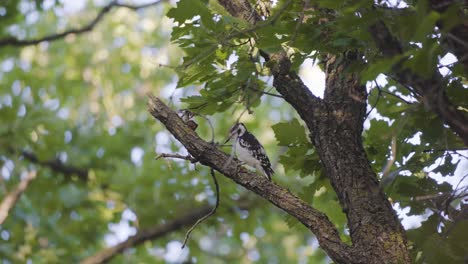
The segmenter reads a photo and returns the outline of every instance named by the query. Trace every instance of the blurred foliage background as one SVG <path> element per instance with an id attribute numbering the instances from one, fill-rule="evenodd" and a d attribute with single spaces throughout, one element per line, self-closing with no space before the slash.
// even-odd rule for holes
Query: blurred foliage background
<path id="1" fill-rule="evenodd" d="M 162 97 L 175 109 L 206 104 L 199 112 L 208 117 L 214 129 L 215 142 L 223 139 L 238 116 L 265 146 L 275 166 L 275 180 L 327 214 L 347 240 L 346 219 L 313 151 L 304 127 L 292 108 L 280 98 L 260 93 L 265 90 L 273 93 L 269 73 L 259 64 L 252 64 L 246 47 L 238 45 L 211 48 L 221 36 L 244 26 L 212 2 L 183 0 L 165 16 L 174 3 L 165 1 L 141 9 L 113 6 L 89 32 L 68 35 L 62 39 L 24 46 L 0 46 L 0 195 L 1 201 L 17 188 L 22 180 L 35 175 L 0 227 L 0 260 L 5 263 L 76 263 L 143 230 L 170 222 L 195 209 L 215 202 L 214 187 L 207 168 L 177 160 L 154 160 L 159 153 L 186 153 L 179 143 L 146 112 L 146 92 L 152 92 Z M 435 115 L 427 112 L 410 95 L 389 79 L 381 84 L 383 92 L 370 84 L 369 108 L 376 106 L 366 123 L 365 146 L 375 171 L 382 172 L 392 154 L 391 140 L 399 147 L 385 184 L 386 191 L 405 223 L 416 259 L 434 263 L 441 259 L 458 264 L 466 256 L 468 224 L 439 213 L 431 203 L 415 197 L 442 194 L 457 194 L 448 206 L 460 208 L 466 181 L 466 152 L 458 152 L 464 146 Z M 220 175 L 221 204 L 216 214 L 195 229 L 186 249 L 179 250 L 189 225 L 181 227 L 169 234 L 147 241 L 116 256 L 111 263 L 325 263 L 329 261 L 310 232 L 284 213 Z M 0 4 L 0 39 L 11 38 L 32 39 L 87 25 L 108 5 L 108 1 L 4 0 Z M 312 49 L 340 52 L 343 45 L 354 45 L 368 36 L 345 36 L 338 31 L 331 46 L 325 42 L 307 46 L 314 36 L 305 34 L 309 28 L 302 28 L 293 48 L 301 51 L 294 62 L 301 71 L 312 69 Z M 265 49 L 277 49 L 281 44 L 274 34 L 285 34 L 297 25 L 290 21 L 297 7 L 293 6 L 275 27 L 265 27 L 257 32 L 263 41 L 257 45 Z M 370 83 L 387 67 L 377 62 L 363 72 Z M 212 137 L 210 125 L 204 118 L 197 117 L 199 135 L 208 140 Z M 240 86 L 254 81 L 255 90 L 238 91 Z M 466 99 L 466 88 L 452 90 Z M 453 78 L 460 78 L 460 69 L 451 72 Z M 345 28 L 347 21 L 343 18 L 336 26 Z M 219 14 L 218 20 L 209 21 L 213 14 Z M 140 5 L 149 2 L 137 1 L 129 4 Z M 283 1 L 279 1 L 272 9 L 277 10 Z M 447 229 L 456 236 L 447 236 Z M 310 83 L 317 87 L 318 79 Z"/>

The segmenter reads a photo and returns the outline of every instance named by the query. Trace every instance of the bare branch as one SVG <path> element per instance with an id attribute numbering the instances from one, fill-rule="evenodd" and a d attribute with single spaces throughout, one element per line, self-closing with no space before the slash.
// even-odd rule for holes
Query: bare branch
<path id="1" fill-rule="evenodd" d="M 260 92 L 262 94 L 268 95 L 279 98 L 284 98 L 283 96 L 276 94 L 268 92 L 263 91 L 259 89 L 253 87 L 249 87 L 247 88 L 253 91 Z"/>
<path id="2" fill-rule="evenodd" d="M 145 242 L 145 241 L 152 240 L 162 237 L 185 226 L 195 223 L 199 219 L 211 211 L 211 206 L 206 205 L 200 208 L 199 208 L 177 218 L 167 222 L 167 223 L 155 226 L 151 228 L 139 231 L 138 233 L 130 237 L 126 240 L 112 247 L 106 249 L 81 261 L 80 264 L 93 264 L 104 263 L 110 260 L 125 250 L 136 246 Z"/>
<path id="3" fill-rule="evenodd" d="M 378 89 L 378 93 L 377 98 L 375 102 L 372 106 L 370 110 L 366 113 L 365 119 L 367 119 L 371 112 L 374 110 L 378 103 L 380 99 L 382 92 L 382 91 L 379 86 L 377 82 L 375 81 L 376 88 Z M 370 105 L 370 102 L 369 103 Z"/>
<path id="4" fill-rule="evenodd" d="M 124 241 L 114 246 L 110 247 L 84 259 L 79 263 L 84 264 L 93 264 L 106 263 L 127 249 L 139 246 L 145 242 L 151 240 L 155 240 L 163 237 L 166 235 L 179 230 L 184 227 L 195 224 L 194 223 L 199 219 L 210 212 L 213 208 L 207 204 L 199 208 L 194 209 L 162 224 L 156 225 L 150 228 L 138 231 L 137 234 L 128 238 Z M 247 196 L 241 196 L 232 207 L 228 208 L 228 212 L 237 212 L 238 209 L 247 210 L 256 207 L 258 203 L 255 201 L 250 201 Z"/>
<path id="5" fill-rule="evenodd" d="M 32 171 L 28 172 L 25 178 L 21 180 L 21 181 L 16 188 L 16 189 L 7 194 L 5 198 L 3 200 L 0 205 L 0 225 L 5 221 L 9 214 L 9 212 L 15 205 L 21 196 L 24 191 L 26 190 L 30 183 L 36 176 L 36 171 Z"/>
<path id="6" fill-rule="evenodd" d="M 157 160 L 161 158 L 172 158 L 181 159 L 189 161 L 193 163 L 195 163 L 198 161 L 190 155 L 182 155 L 178 154 L 162 153 L 155 157 L 155 160 Z"/>
<path id="7" fill-rule="evenodd" d="M 283 96 L 285 100 L 295 108 L 301 117 L 307 124 L 311 124 L 316 116 L 312 113 L 321 111 L 324 107 L 323 100 L 315 96 L 302 81 L 298 74 L 290 69 L 291 63 L 289 59 L 285 53 L 276 53 L 274 54 L 270 54 L 270 58 L 269 65 L 274 77 L 273 85 L 279 93 Z M 308 128 L 313 131 L 312 127 Z"/>
<path id="8" fill-rule="evenodd" d="M 145 8 L 159 4 L 168 1 L 166 0 L 159 0 L 145 4 L 139 5 L 131 5 L 118 3 L 118 0 L 113 0 L 107 5 L 102 8 L 95 18 L 86 25 L 80 28 L 73 28 L 60 33 L 53 34 L 46 36 L 38 38 L 28 39 L 22 40 L 15 37 L 11 37 L 0 39 L 0 46 L 14 46 L 18 47 L 23 46 L 35 45 L 45 41 L 53 41 L 65 38 L 67 36 L 73 34 L 81 34 L 93 30 L 96 25 L 103 19 L 105 15 L 109 12 L 115 7 L 120 7 L 127 8 L 133 10 L 137 10 Z"/>
<path id="9" fill-rule="evenodd" d="M 221 151 L 214 145 L 207 142 L 202 139 L 183 122 L 178 115 L 160 100 L 151 94 L 148 94 L 149 98 L 148 107 L 148 111 L 157 119 L 164 124 L 171 134 L 183 144 L 191 155 L 198 160 L 202 164 L 211 167 L 232 180 L 269 201 L 276 206 L 296 218 L 316 235 L 322 248 L 323 248 L 337 260 L 342 263 L 353 263 L 357 261 L 353 257 L 352 248 L 341 241 L 339 234 L 333 223 L 328 219 L 326 215 L 312 207 L 294 195 L 286 189 L 264 178 L 243 169 L 238 169 L 239 163 L 236 161 L 223 168 L 229 158 L 229 155 Z"/>
<path id="10" fill-rule="evenodd" d="M 26 151 L 22 151 L 21 154 L 25 159 L 33 163 L 44 166 L 49 168 L 53 171 L 61 173 L 67 176 L 76 175 L 77 175 L 79 179 L 83 181 L 87 181 L 88 177 L 88 169 L 81 168 L 70 165 L 67 165 L 58 159 L 47 160 L 43 161 L 39 159 L 35 153 L 30 152 Z"/>

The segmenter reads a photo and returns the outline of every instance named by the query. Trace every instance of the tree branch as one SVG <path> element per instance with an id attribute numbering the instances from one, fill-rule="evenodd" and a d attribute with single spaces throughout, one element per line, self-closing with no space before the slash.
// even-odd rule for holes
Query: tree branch
<path id="1" fill-rule="evenodd" d="M 127 249 L 139 246 L 141 244 L 147 241 L 159 239 L 166 235 L 179 230 L 184 227 L 195 224 L 200 219 L 210 213 L 214 209 L 209 205 L 205 205 L 199 208 L 194 209 L 171 220 L 163 224 L 156 225 L 150 228 L 138 231 L 135 235 L 128 238 L 124 241 L 114 246 L 105 249 L 95 254 L 84 259 L 79 263 L 83 264 L 93 264 L 106 263 Z M 248 200 L 247 196 L 242 196 L 238 199 L 236 204 L 228 209 L 229 212 L 235 212 L 239 209 L 244 210 L 250 209 L 256 206 L 256 203 Z"/>
<path id="2" fill-rule="evenodd" d="M 430 0 L 430 8 L 440 13 L 444 13 L 449 8 L 452 6 L 456 6 L 458 9 L 457 15 L 460 23 L 452 27 L 449 32 L 445 33 L 447 29 L 442 21 L 438 21 L 436 25 L 442 30 L 442 46 L 447 50 L 455 55 L 460 63 L 464 66 L 465 73 L 468 73 L 468 24 L 462 22 L 466 20 L 466 15 L 463 9 L 464 7 L 466 10 L 466 1 L 462 1 L 448 0 Z"/>
<path id="3" fill-rule="evenodd" d="M 182 227 L 194 224 L 197 220 L 209 213 L 212 209 L 210 205 L 206 205 L 200 208 L 199 208 L 161 225 L 157 225 L 151 228 L 142 230 L 130 237 L 126 240 L 114 246 L 108 248 L 91 256 L 86 258 L 79 263 L 84 264 L 95 264 L 107 262 L 125 250 L 139 245 L 149 240 L 154 240 L 164 236 L 174 231 L 181 229 Z"/>
<path id="4" fill-rule="evenodd" d="M 118 3 L 118 0 L 113 0 L 107 5 L 102 8 L 95 18 L 86 25 L 80 28 L 73 28 L 60 33 L 53 34 L 39 38 L 28 39 L 22 40 L 15 37 L 11 37 L 0 39 L 0 47 L 5 46 L 14 46 L 19 47 L 23 46 L 36 45 L 42 42 L 47 41 L 53 41 L 57 40 L 62 39 L 71 34 L 79 34 L 91 31 L 104 17 L 105 15 L 115 7 L 122 7 L 127 8 L 133 10 L 137 10 L 148 7 L 156 5 L 167 1 L 165 0 L 159 0 L 145 4 L 139 5 L 131 5 Z"/>
<path id="5" fill-rule="evenodd" d="M 349 51 L 342 55 L 327 54 L 326 71 L 326 87 L 324 99 L 315 97 L 295 72 L 291 70 L 291 62 L 284 52 L 270 54 L 260 51 L 261 56 L 267 61 L 266 66 L 270 68 L 274 78 L 273 85 L 286 101 L 292 105 L 307 125 L 311 133 L 310 137 L 325 169 L 327 175 L 337 195 L 343 210 L 347 217 L 353 246 L 351 251 L 347 246 L 340 245 L 337 239 L 331 247 L 324 238 L 324 234 L 318 234 L 311 228 L 316 235 L 321 246 L 335 263 L 409 263 L 409 256 L 404 231 L 390 204 L 379 187 L 377 178 L 371 167 L 362 146 L 361 136 L 366 107 L 366 91 L 364 86 L 360 84 L 358 75 L 347 69 L 361 57 L 355 52 Z M 307 213 L 304 217 L 314 217 L 314 211 Z M 296 217 L 302 222 L 293 212 L 287 211 L 291 215 Z M 242 16 L 230 11 L 232 15 L 238 17 Z"/>
<path id="6" fill-rule="evenodd" d="M 64 164 L 63 162 L 58 159 L 47 160 L 43 161 L 40 160 L 35 153 L 24 151 L 22 151 L 21 154 L 25 159 L 33 163 L 50 168 L 53 171 L 61 173 L 67 176 L 76 175 L 79 179 L 83 181 L 87 181 L 88 179 L 88 170 L 86 169 Z"/>
<path id="7" fill-rule="evenodd" d="M 155 160 L 157 160 L 161 158 L 172 158 L 186 160 L 192 162 L 190 163 L 195 163 L 198 161 L 190 155 L 184 155 L 167 153 L 163 153 L 156 156 Z"/>
<path id="8" fill-rule="evenodd" d="M 251 24 L 255 24 L 260 21 L 261 21 L 261 17 L 255 10 L 251 5 L 248 0 L 219 0 L 218 2 L 232 15 L 243 19 Z"/>
<path id="9" fill-rule="evenodd" d="M 272 70 L 274 78 L 273 85 L 285 100 L 297 109 L 299 108 L 303 110 L 298 112 L 304 120 L 313 118 L 309 111 L 318 108 L 321 104 L 321 99 L 313 95 L 312 93 L 297 74 L 290 70 L 291 62 L 285 53 L 281 52 L 274 54 L 269 54 L 262 50 L 260 50 L 260 54 L 267 62 L 267 66 Z M 286 1 L 280 9 L 265 22 L 261 24 L 260 16 L 247 0 L 237 0 L 233 1 L 219 0 L 217 1 L 233 16 L 244 19 L 254 26 L 243 32 L 235 32 L 232 37 L 252 32 L 264 26 L 269 26 L 274 23 L 293 1 Z"/>
<path id="10" fill-rule="evenodd" d="M 221 151 L 214 145 L 207 142 L 202 139 L 183 122 L 178 115 L 160 100 L 153 95 L 149 93 L 148 111 L 157 119 L 164 124 L 171 134 L 183 144 L 191 155 L 198 160 L 202 164 L 211 167 L 240 185 L 257 194 L 297 219 L 305 226 L 315 234 L 322 248 L 336 261 L 342 263 L 354 263 L 352 249 L 341 241 L 338 231 L 326 215 L 310 206 L 306 203 L 294 195 L 286 189 L 264 178 L 240 168 L 238 162 L 230 162 L 226 167 L 226 164 L 229 159 L 229 155 Z"/>
<path id="11" fill-rule="evenodd" d="M 465 71 L 468 72 L 468 24 L 464 23 L 465 17 L 464 9 L 466 9 L 466 1 L 450 0 L 429 0 L 428 12 L 432 10 L 440 13 L 442 18 L 447 16 L 442 13 L 446 12 L 451 7 L 450 21 L 449 24 L 450 28 L 447 28 L 447 24 L 444 24 L 443 18 L 436 22 L 436 26 L 440 29 L 439 32 L 441 35 L 441 47 L 447 51 L 453 53 L 458 59 L 457 63 L 461 63 L 464 67 Z M 389 7 L 378 5 L 374 5 L 374 8 L 379 10 L 391 17 L 412 16 L 417 15 L 415 8 L 403 8 Z M 456 19 L 458 19 L 459 23 L 455 25 L 450 25 Z M 452 12 L 453 10 L 457 10 L 457 12 Z"/>
<path id="12" fill-rule="evenodd" d="M 270 54 L 270 60 L 268 63 L 274 77 L 273 85 L 286 101 L 293 106 L 301 117 L 308 125 L 311 132 L 315 129 L 308 124 L 310 124 L 314 123 L 315 113 L 321 112 L 323 108 L 323 100 L 312 94 L 312 93 L 295 72 L 290 70 L 291 63 L 286 54 L 281 52 L 282 53 Z"/>
<path id="13" fill-rule="evenodd" d="M 413 72 L 409 69 L 402 67 L 400 63 L 397 63 L 392 70 L 391 76 L 396 80 L 406 87 L 411 87 L 417 94 L 421 95 L 421 99 L 427 107 L 436 113 L 464 142 L 468 147 L 468 116 L 462 111 L 458 109 L 452 104 L 447 95 L 445 90 L 446 86 L 442 80 L 441 75 L 435 70 L 433 75 L 429 78 L 424 78 Z M 369 29 L 377 46 L 385 57 L 393 57 L 403 54 L 403 50 L 399 42 L 390 32 L 384 22 L 380 21 L 370 27 Z"/>
<path id="14" fill-rule="evenodd" d="M 28 172 L 25 178 L 21 180 L 21 181 L 16 188 L 16 189 L 7 194 L 5 198 L 3 200 L 0 205 L 0 226 L 5 221 L 9 214 L 9 212 L 15 205 L 21 196 L 24 191 L 26 190 L 30 183 L 36 176 L 36 172 L 35 171 L 31 171 L 29 172 Z"/>

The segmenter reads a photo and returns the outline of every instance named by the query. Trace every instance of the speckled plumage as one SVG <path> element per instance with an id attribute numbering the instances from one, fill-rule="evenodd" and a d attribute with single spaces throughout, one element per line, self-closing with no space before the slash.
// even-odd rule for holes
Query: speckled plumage
<path id="1" fill-rule="evenodd" d="M 264 148 L 255 137 L 255 136 L 248 132 L 244 124 L 238 123 L 231 128 L 231 139 L 235 142 L 234 146 L 236 154 L 239 160 L 251 166 L 264 173 L 265 177 L 266 177 L 270 180 L 274 172 L 271 166 L 270 161 L 266 153 Z"/>

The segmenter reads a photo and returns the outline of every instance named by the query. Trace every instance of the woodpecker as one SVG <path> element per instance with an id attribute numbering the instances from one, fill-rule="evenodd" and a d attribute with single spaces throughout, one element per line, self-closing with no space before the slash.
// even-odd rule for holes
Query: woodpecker
<path id="1" fill-rule="evenodd" d="M 267 179 L 271 181 L 271 177 L 274 172 L 271 166 L 270 161 L 266 153 L 264 148 L 255 137 L 248 131 L 243 123 L 237 123 L 231 128 L 229 137 L 226 141 L 233 140 L 233 147 L 239 160 L 263 173 Z"/>

